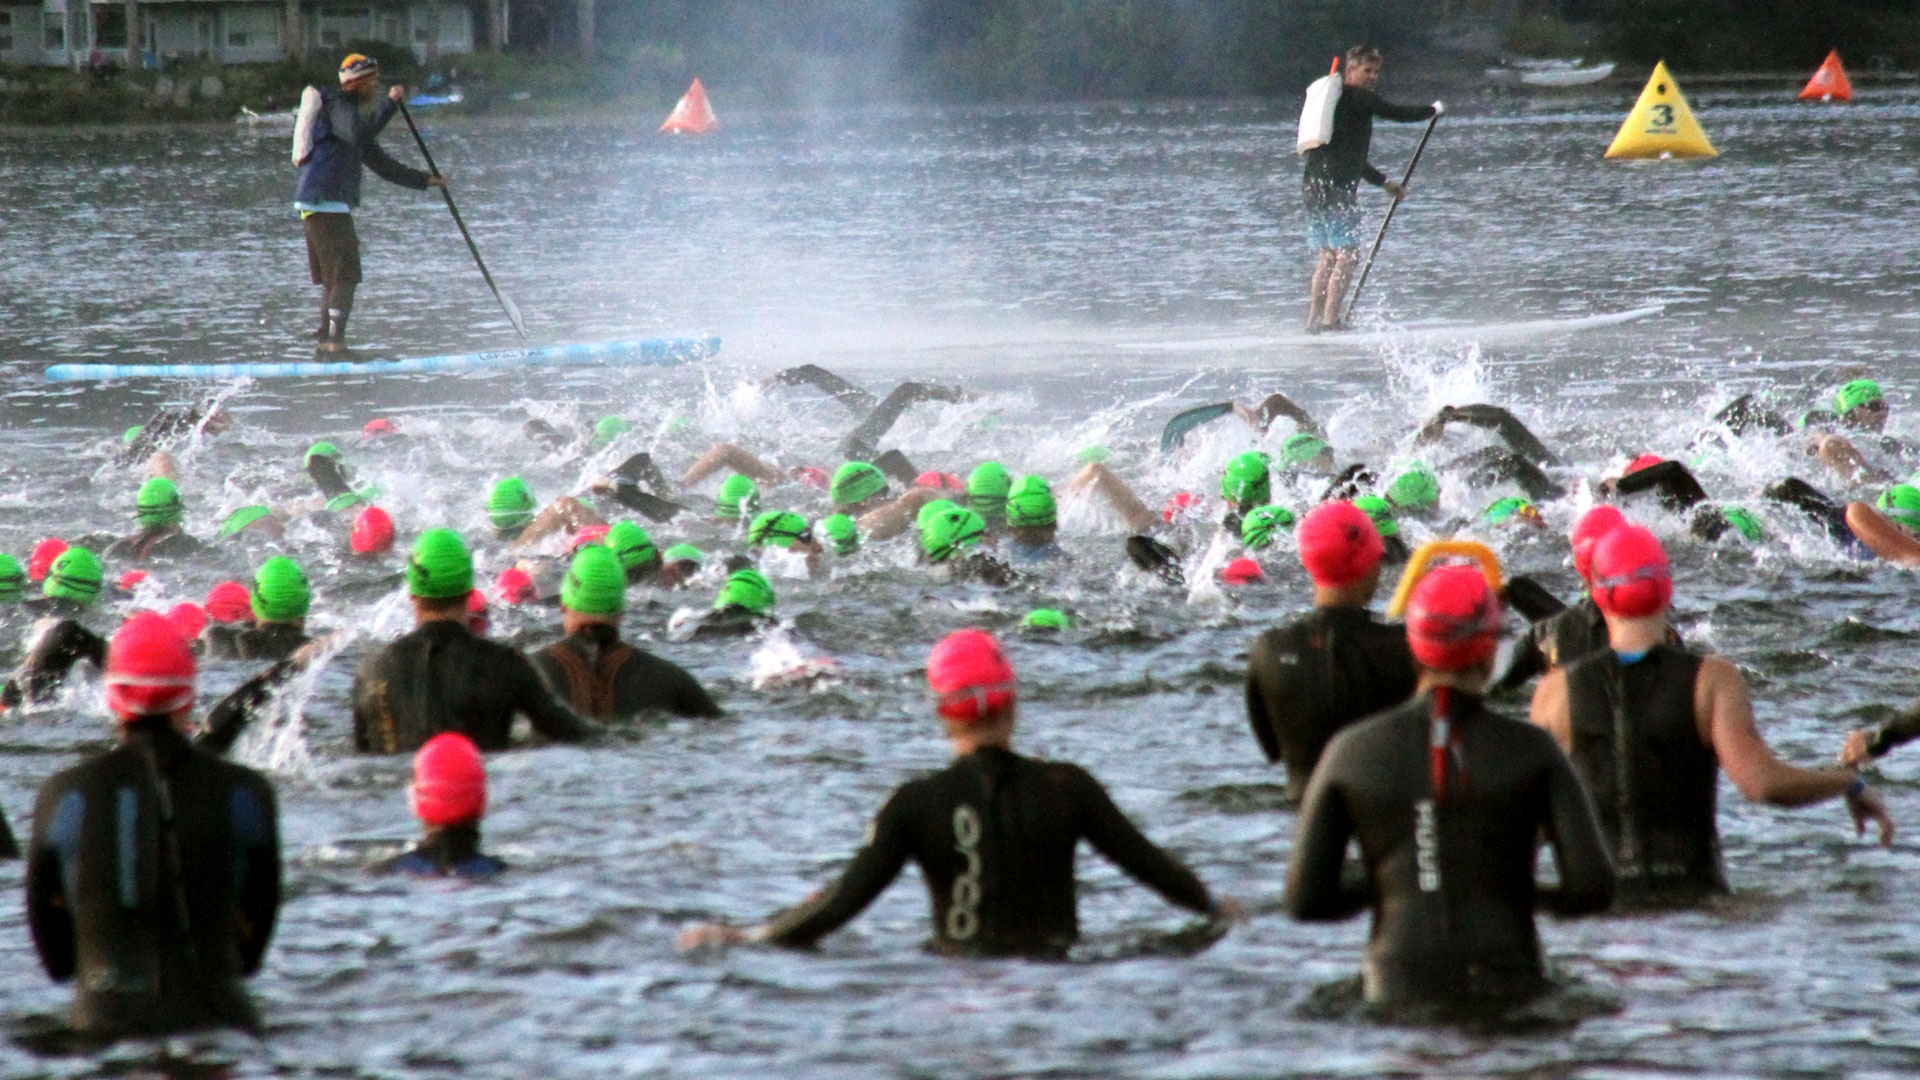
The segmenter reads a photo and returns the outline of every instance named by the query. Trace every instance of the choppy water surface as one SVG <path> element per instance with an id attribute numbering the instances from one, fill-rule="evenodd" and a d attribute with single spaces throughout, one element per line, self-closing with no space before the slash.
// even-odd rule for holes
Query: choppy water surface
<path id="1" fill-rule="evenodd" d="M 1486 1075 L 1901 1075 L 1920 1065 L 1912 841 L 1886 853 L 1855 842 L 1837 805 L 1789 814 L 1728 799 L 1721 816 L 1737 900 L 1711 912 L 1547 925 L 1558 968 L 1619 1008 L 1546 1035 L 1388 1029 L 1303 1010 L 1315 989 L 1356 970 L 1365 926 L 1301 927 L 1274 911 L 1293 826 L 1245 728 L 1239 685 L 1248 639 L 1306 604 L 1305 580 L 1284 548 L 1268 561 L 1275 585 L 1234 597 L 1164 589 L 1122 569 L 1117 521 L 1073 501 L 1062 510 L 1073 566 L 1009 593 L 940 585 L 890 550 L 840 565 L 832 584 L 778 580 L 786 646 L 839 662 L 839 676 L 807 688 L 750 688 L 782 641 L 660 645 L 718 689 L 728 720 L 646 726 L 593 751 L 557 748 L 497 756 L 488 838 L 517 868 L 499 887 L 450 888 L 366 879 L 359 865 L 410 835 L 401 762 L 348 756 L 345 696 L 356 657 L 404 624 L 403 604 L 375 574 L 339 567 L 338 540 L 304 526 L 289 541 L 319 586 L 313 622 L 350 640 L 242 758 L 274 768 L 283 799 L 289 897 L 259 993 L 273 1035 L 201 1051 L 247 1075 L 413 1076 Z M 792 362 L 819 361 L 882 393 L 898 378 L 959 380 L 979 399 L 912 410 L 889 439 L 924 466 L 964 470 L 986 456 L 1065 482 L 1078 447 L 1101 442 L 1154 504 L 1179 488 L 1210 490 L 1221 461 L 1255 442 L 1228 422 L 1159 457 L 1158 426 L 1180 406 L 1283 388 L 1328 421 L 1342 460 L 1404 458 L 1416 418 L 1449 400 L 1507 403 L 1589 478 L 1643 450 L 1681 455 L 1714 408 L 1742 390 L 1771 387 L 1791 410 L 1818 403 L 1856 367 L 1889 386 L 1899 433 L 1919 435 L 1914 185 L 1920 111 L 1911 92 L 1882 91 L 1845 110 L 1708 92 L 1694 101 L 1723 157 L 1704 163 L 1605 163 L 1598 158 L 1628 102 L 1608 96 L 1467 109 L 1444 120 L 1368 291 L 1367 319 L 1497 322 L 1668 304 L 1661 318 L 1525 346 L 1348 352 L 1250 348 L 1144 352 L 1121 346 L 1292 333 L 1304 305 L 1290 109 L 1229 106 L 742 117 L 711 143 L 657 140 L 650 126 L 436 123 L 427 132 L 500 279 L 548 342 L 711 329 L 727 344 L 701 369 L 236 386 L 237 429 L 182 454 L 191 529 L 206 536 L 232 507 L 307 494 L 298 454 L 316 436 L 339 440 L 409 530 L 445 522 L 478 532 L 484 486 L 510 471 L 555 496 L 638 448 L 680 468 L 717 438 L 829 468 L 852 417 L 810 390 L 757 390 L 751 380 Z M 46 388 L 37 372 L 54 360 L 260 359 L 297 355 L 314 316 L 281 134 L 179 130 L 0 136 L 0 317 L 7 400 L 0 548 L 22 554 L 39 535 L 127 528 L 136 476 L 105 463 L 119 432 L 181 387 Z M 1025 749 L 1087 764 L 1155 838 L 1183 853 L 1212 885 L 1269 910 L 1198 956 L 1141 955 L 1140 943 L 1183 917 L 1093 858 L 1084 861 L 1082 963 L 954 962 L 923 954 L 925 903 L 911 873 L 818 957 L 752 949 L 684 959 L 670 939 L 692 920 L 759 917 L 827 881 L 891 787 L 945 759 L 919 681 L 926 647 L 958 625 L 1004 627 L 1036 604 L 1067 608 L 1078 626 L 1056 639 L 1015 638 Z M 1773 512 L 1761 547 L 1676 542 L 1685 633 L 1747 667 L 1773 745 L 1803 764 L 1828 758 L 1846 729 L 1911 696 L 1920 638 L 1910 574 L 1848 562 L 1792 519 Z M 357 341 L 394 356 L 494 347 L 509 337 L 437 201 L 370 181 Z M 90 685 L 58 706 L 0 720 L 0 802 L 22 832 L 38 782 L 106 732 Z M 1793 446 L 1755 439 L 1688 456 L 1715 497 L 1750 503 L 1768 480 L 1795 472 L 1837 491 Z M 60 1011 L 12 902 L 0 905 L 0 976 L 8 1025 L 29 1027 Z M 546 455 L 518 434 L 528 414 L 579 425 L 609 411 L 633 418 L 636 430 L 595 460 Z M 53 1059 L 2 1045 L 0 1076 L 122 1074 L 152 1051 Z M 244 572 L 262 551 L 231 546 L 213 565 L 161 573 L 144 600 L 167 603 Z M 1501 536 L 1509 561 L 1571 596 L 1561 542 Z M 661 639 L 673 607 L 710 598 L 710 584 L 693 596 L 636 595 L 628 634 Z M 1913 762 L 1894 757 L 1887 779 L 1895 815 L 1920 830 Z M 398 415 L 413 437 L 371 447 L 346 439 L 373 415 Z M 1501 493 L 1452 482 L 1445 505 L 1467 516 Z M 1415 132 L 1382 127 L 1374 159 L 1404 161 Z M 555 630 L 517 613 L 498 629 L 531 645 Z M 768 500 L 815 512 L 819 496 L 786 488 Z M 230 687 L 246 669 L 211 664 L 205 689 Z M 1313 484 L 1278 495 L 1304 507 Z"/>

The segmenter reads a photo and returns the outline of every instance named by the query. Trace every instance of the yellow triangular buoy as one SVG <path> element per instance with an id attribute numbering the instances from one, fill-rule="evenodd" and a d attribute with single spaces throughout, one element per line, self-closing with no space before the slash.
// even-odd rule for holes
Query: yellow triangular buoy
<path id="1" fill-rule="evenodd" d="M 1609 158 L 1711 157 L 1717 153 L 1694 117 L 1682 93 L 1662 62 L 1658 63 L 1635 105 L 1605 154 Z"/>

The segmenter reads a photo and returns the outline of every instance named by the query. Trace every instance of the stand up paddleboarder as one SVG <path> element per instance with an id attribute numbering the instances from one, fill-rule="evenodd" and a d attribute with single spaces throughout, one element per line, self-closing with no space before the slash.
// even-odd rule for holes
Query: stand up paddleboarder
<path id="1" fill-rule="evenodd" d="M 381 84 L 378 61 L 358 53 L 347 56 L 339 67 L 339 90 L 306 87 L 296 123 L 292 157 L 299 170 L 294 202 L 303 222 L 312 282 L 323 288 L 320 322 L 315 335 L 319 352 L 345 352 L 345 332 L 357 284 L 362 280 L 360 248 L 351 213 L 359 205 L 362 164 L 387 181 L 416 190 L 446 186 L 443 176 L 405 166 L 382 150 L 376 140 L 405 97 L 405 88 L 396 84 L 371 112 L 362 111 L 379 99 Z"/>
<path id="2" fill-rule="evenodd" d="M 1346 329 L 1341 309 L 1355 270 L 1361 236 L 1361 218 L 1357 190 L 1360 179 L 1383 189 L 1397 201 L 1407 196 L 1404 185 L 1390 180 L 1367 160 L 1375 116 L 1393 122 L 1419 122 L 1438 115 L 1435 106 L 1407 106 L 1388 103 L 1375 92 L 1382 66 L 1381 53 L 1371 46 L 1359 45 L 1346 51 L 1343 82 L 1334 104 L 1330 138 L 1304 151 L 1303 195 L 1309 244 L 1318 254 L 1311 285 L 1308 332 Z"/>

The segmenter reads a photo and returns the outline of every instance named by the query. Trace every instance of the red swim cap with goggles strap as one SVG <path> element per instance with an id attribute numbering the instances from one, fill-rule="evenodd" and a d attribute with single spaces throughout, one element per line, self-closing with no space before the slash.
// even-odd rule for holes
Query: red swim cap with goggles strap
<path id="1" fill-rule="evenodd" d="M 1410 597 L 1406 624 L 1409 644 L 1416 661 L 1435 670 L 1454 671 L 1470 668 L 1494 655 L 1503 623 L 1503 611 L 1499 599 L 1477 567 L 1456 565 L 1437 568 L 1421 579 Z"/>
<path id="2" fill-rule="evenodd" d="M 1672 584 L 1670 565 L 1663 547 L 1655 536 L 1645 528 L 1627 525 L 1609 532 L 1596 543 L 1591 562 L 1591 593 L 1596 604 L 1604 614 L 1629 618 L 1648 617 L 1664 611 L 1671 602 Z"/>
<path id="3" fill-rule="evenodd" d="M 990 712 L 1004 709 L 1013 703 L 1016 685 L 1014 672 L 996 640 L 984 631 L 968 629 L 954 632 L 938 643 L 930 652 L 927 663 L 927 677 L 940 716 L 967 723 L 977 723 Z"/>

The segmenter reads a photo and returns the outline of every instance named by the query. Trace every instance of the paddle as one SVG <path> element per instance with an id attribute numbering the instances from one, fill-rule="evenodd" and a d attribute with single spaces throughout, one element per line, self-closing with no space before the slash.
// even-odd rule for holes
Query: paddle
<path id="1" fill-rule="evenodd" d="M 496 285 L 482 258 L 472 237 L 461 217 L 450 191 L 442 181 L 440 189 L 447 206 L 487 285 L 507 316 L 523 343 L 529 339 L 526 329 L 516 305 Z M 438 170 L 428 149 L 403 100 L 395 99 L 400 111 L 431 174 L 438 175 Z"/>
<path id="2" fill-rule="evenodd" d="M 1223 402 L 1199 406 L 1182 411 L 1170 419 L 1164 427 L 1160 443 L 1161 453 L 1168 453 L 1182 445 L 1187 434 L 1194 429 L 1233 411 L 1233 402 Z"/>
<path id="3" fill-rule="evenodd" d="M 1396 210 L 1402 200 L 1396 197 L 1390 205 L 1376 236 L 1366 261 L 1347 302 L 1340 312 L 1340 323 L 1344 326 L 1349 322 L 1352 311 L 1366 282 L 1372 265 Z M 1400 183 L 1403 191 L 1409 181 L 1440 116 L 1444 114 L 1444 107 L 1435 102 L 1436 112 L 1429 122 L 1410 161 L 1407 166 Z"/>

